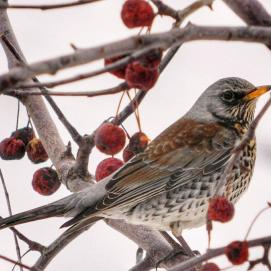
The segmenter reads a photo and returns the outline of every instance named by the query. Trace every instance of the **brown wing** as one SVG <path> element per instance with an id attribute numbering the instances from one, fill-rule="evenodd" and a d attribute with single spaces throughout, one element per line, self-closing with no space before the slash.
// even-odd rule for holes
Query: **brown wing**
<path id="1" fill-rule="evenodd" d="M 166 191 L 185 184 L 193 179 L 217 170 L 229 160 L 231 156 L 231 151 L 234 147 L 236 136 L 235 132 L 227 129 L 217 124 L 209 123 L 199 123 L 192 120 L 185 120 L 181 119 L 175 123 L 155 139 L 144 152 L 138 155 L 132 159 L 113 175 L 106 187 L 108 193 L 96 205 L 86 209 L 73 220 L 76 222 L 98 211 L 109 209 L 122 205 L 132 206 Z"/>

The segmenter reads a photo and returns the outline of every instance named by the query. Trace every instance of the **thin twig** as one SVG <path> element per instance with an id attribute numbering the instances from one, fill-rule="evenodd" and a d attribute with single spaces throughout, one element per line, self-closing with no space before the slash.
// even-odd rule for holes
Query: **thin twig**
<path id="1" fill-rule="evenodd" d="M 26 84 L 19 84 L 18 87 L 22 89 L 38 88 L 43 87 L 52 88 L 58 86 L 76 82 L 81 80 L 90 78 L 95 76 L 100 75 L 113 70 L 124 67 L 125 66 L 129 63 L 136 59 L 141 57 L 149 52 L 153 49 L 153 46 L 148 46 L 144 48 L 135 52 L 130 55 L 119 60 L 113 63 L 105 65 L 104 67 L 90 72 L 73 76 L 65 79 L 57 80 L 53 82 L 46 82 Z"/>
<path id="2" fill-rule="evenodd" d="M 19 122 L 20 108 L 20 102 L 18 98 L 17 105 L 17 110 L 16 121 L 16 125 L 15 130 L 19 129 L 18 128 Z"/>
<path id="3" fill-rule="evenodd" d="M 225 252 L 225 247 L 222 247 L 214 249 L 209 249 L 206 253 L 200 256 L 197 256 L 187 260 L 182 263 L 178 264 L 172 268 L 168 269 L 168 271 L 184 271 L 196 266 L 208 260 L 224 254 Z M 248 246 L 251 247 L 262 246 L 269 245 L 271 242 L 271 236 L 266 236 L 268 237 L 264 237 L 248 241 Z"/>
<path id="4" fill-rule="evenodd" d="M 45 92 L 29 90 L 23 90 L 17 89 L 13 90 L 13 89 L 8 91 L 8 95 L 19 97 L 30 95 L 40 95 L 44 96 L 47 95 L 52 96 L 73 97 L 89 97 L 87 98 L 115 94 L 129 89 L 129 87 L 126 82 L 124 82 L 114 87 L 101 90 L 93 91 L 84 91 L 74 92 L 54 91 L 50 91 L 48 90 L 45 94 Z"/>
<path id="5" fill-rule="evenodd" d="M 46 248 L 46 247 L 37 242 L 31 240 L 24 235 L 15 228 L 14 227 L 10 227 L 10 230 L 12 230 L 20 240 L 24 241 L 29 247 L 29 249 L 33 251 L 37 251 L 41 253 L 43 253 L 43 252 Z"/>
<path id="6" fill-rule="evenodd" d="M 13 4 L 9 4 L 5 2 L 2 1 L 2 3 L 0 3 L 0 8 L 5 9 L 28 9 L 43 10 L 43 11 L 47 10 L 65 8 L 70 7 L 74 7 L 76 6 L 90 4 L 96 2 L 101 1 L 103 0 L 81 0 L 69 3 L 64 3 L 45 5 L 29 5 Z"/>
<path id="7" fill-rule="evenodd" d="M 180 18 L 177 10 L 174 9 L 160 0 L 151 0 L 152 3 L 156 6 L 158 10 L 158 14 L 161 15 L 165 15 L 171 17 L 177 21 L 179 21 Z"/>
<path id="8" fill-rule="evenodd" d="M 28 266 L 24 264 L 20 263 L 18 263 L 18 262 L 11 259 L 5 256 L 1 255 L 0 254 L 0 258 L 4 260 L 13 264 L 19 265 L 19 266 L 28 269 L 26 270 L 30 270 L 32 269 Z"/>
<path id="9" fill-rule="evenodd" d="M 268 206 L 264 208 L 255 216 L 248 229 L 244 239 L 246 240 L 248 237 L 252 229 L 252 228 L 259 217 L 266 211 L 270 209 L 270 206 Z"/>
<path id="10" fill-rule="evenodd" d="M 185 8 L 181 10 L 176 10 L 171 7 L 160 0 L 151 0 L 153 4 L 157 7 L 158 10 L 158 14 L 172 17 L 176 21 L 174 25 L 175 26 L 180 26 L 184 19 L 199 9 L 205 6 L 207 6 L 211 9 L 212 9 L 212 5 L 214 1 L 215 0 L 199 0 L 194 2 Z"/>
<path id="11" fill-rule="evenodd" d="M 10 217 L 12 214 L 12 210 L 9 195 L 7 188 L 2 171 L 0 168 L 0 177 L 4 191 L 5 196 L 7 204 L 8 210 Z M 14 239 L 16 250 L 17 255 L 18 259 L 18 263 L 21 264 L 22 264 L 21 259 L 21 253 L 19 243 L 15 232 L 13 232 Z M 22 265 L 20 265 L 20 267 L 21 271 L 23 271 L 23 269 Z"/>
<path id="12" fill-rule="evenodd" d="M 196 11 L 200 9 L 205 6 L 210 7 L 208 8 L 212 10 L 213 1 L 214 2 L 216 0 L 199 0 L 194 2 L 185 8 L 179 11 L 178 10 L 179 21 L 176 22 L 175 26 L 180 26 L 183 21 L 189 16 Z"/>

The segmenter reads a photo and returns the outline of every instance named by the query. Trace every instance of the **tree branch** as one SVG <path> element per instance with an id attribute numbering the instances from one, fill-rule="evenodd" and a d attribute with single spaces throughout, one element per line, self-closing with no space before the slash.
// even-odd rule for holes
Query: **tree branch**
<path id="1" fill-rule="evenodd" d="M 216 27 L 198 26 L 190 24 L 184 28 L 171 30 L 166 32 L 148 35 L 136 36 L 119 41 L 92 48 L 78 50 L 70 54 L 43 61 L 11 69 L 9 72 L 0 76 L 0 93 L 9 88 L 15 87 L 20 83 L 37 75 L 48 73 L 53 74 L 60 70 L 88 63 L 100 59 L 133 52 L 141 49 L 147 46 L 153 46 L 152 48 L 168 49 L 169 47 L 178 45 L 185 42 L 199 40 L 213 40 L 236 41 L 256 42 L 265 44 L 269 44 L 271 41 L 271 29 L 264 27 Z"/>
<path id="2" fill-rule="evenodd" d="M 44 10 L 58 9 L 63 8 L 72 7 L 89 4 L 100 1 L 103 1 L 101 0 L 81 0 L 69 3 L 63 3 L 47 5 L 27 5 L 13 4 L 9 4 L 7 3 L 3 0 L 1 0 L 0 3 L 0 9 L 32 9 L 41 10 L 46 11 Z"/>
<path id="3" fill-rule="evenodd" d="M 97 70 L 90 72 L 73 76 L 68 78 L 51 82 L 23 84 L 18 84 L 19 88 L 23 89 L 27 89 L 39 87 L 45 87 L 52 88 L 57 86 L 75 82 L 80 81 L 84 79 L 90 78 L 95 76 L 100 75 L 105 73 L 116 69 L 121 68 L 136 59 L 137 59 L 151 51 L 153 48 L 152 46 L 148 46 L 146 47 L 141 49 L 137 51 L 136 51 L 130 55 L 119 60 L 113 63 L 107 65 Z"/>
<path id="4" fill-rule="evenodd" d="M 271 17 L 270 15 L 265 9 L 259 1 L 255 0 L 223 0 L 225 4 L 227 4 L 241 19 L 249 25 L 262 26 L 271 26 Z"/>
<path id="5" fill-rule="evenodd" d="M 9 195 L 5 181 L 1 168 L 0 171 L 0 177 L 4 191 L 5 196 L 8 208 L 8 210 L 10 217 L 12 214 L 12 210 Z M 16 233 L 13 232 L 15 245 L 19 264 L 22 264 L 21 259 L 21 253 L 20 248 L 16 234 Z M 20 265 L 20 270 L 23 271 L 22 265 L 21 267 Z"/>
<path id="6" fill-rule="evenodd" d="M 74 92 L 54 91 L 50 91 L 48 90 L 45 94 L 45 92 L 29 90 L 13 89 L 10 90 L 6 93 L 9 95 L 14 96 L 19 98 L 23 96 L 33 95 L 36 96 L 36 95 L 41 96 L 49 95 L 50 96 L 54 96 L 75 97 L 88 97 L 88 98 L 115 94 L 129 89 L 128 85 L 124 82 L 116 86 L 111 88 L 101 90 L 91 91 L 82 91 Z"/>
<path id="7" fill-rule="evenodd" d="M 195 267 L 203 263 L 203 262 L 216 257 L 224 254 L 225 250 L 225 247 L 222 247 L 214 249 L 209 249 L 206 253 L 200 256 L 194 257 L 185 261 L 185 262 L 178 264 L 172 268 L 171 268 L 167 271 L 184 271 L 188 269 L 188 268 Z M 262 246 L 269 245 L 271 242 L 271 236 L 267 236 L 267 237 L 260 238 L 248 241 L 248 245 L 250 248 L 258 246 Z"/>

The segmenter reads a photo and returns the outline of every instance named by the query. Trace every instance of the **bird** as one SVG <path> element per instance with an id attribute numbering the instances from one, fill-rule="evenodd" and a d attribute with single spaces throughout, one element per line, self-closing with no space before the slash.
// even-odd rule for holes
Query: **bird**
<path id="1" fill-rule="evenodd" d="M 132 158 L 113 174 L 85 189 L 54 202 L 31 210 L 0 219 L 0 229 L 23 223 L 55 216 L 62 216 L 71 218 L 61 227 L 69 227 L 68 231 L 72 233 L 104 218 L 121 219 L 130 224 L 144 225 L 156 230 L 165 231 L 170 231 L 176 236 L 180 236 L 183 230 L 200 226 L 206 223 L 206 216 L 209 200 L 215 196 L 217 186 L 221 181 L 225 169 L 234 155 L 233 151 L 248 131 L 254 117 L 257 98 L 270 90 L 271 86 L 264 86 L 256 87 L 246 80 L 235 77 L 229 77 L 218 80 L 207 88 L 200 96 L 188 112 L 165 130 L 153 140 L 145 150 Z M 239 156 L 226 176 L 227 181 L 223 187 L 223 192 L 232 203 L 236 203 L 248 188 L 252 175 L 256 157 L 256 140 L 254 136 L 242 149 Z"/>

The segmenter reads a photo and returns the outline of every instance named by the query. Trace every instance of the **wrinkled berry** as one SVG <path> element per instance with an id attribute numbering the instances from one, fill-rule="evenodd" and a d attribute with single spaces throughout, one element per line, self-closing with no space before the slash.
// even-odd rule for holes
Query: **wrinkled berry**
<path id="1" fill-rule="evenodd" d="M 149 140 L 145 133 L 141 132 L 137 132 L 130 138 L 129 145 L 129 149 L 136 154 L 142 152 L 147 148 Z"/>
<path id="2" fill-rule="evenodd" d="M 46 151 L 44 148 L 40 139 L 34 138 L 27 144 L 26 149 L 28 157 L 32 162 L 37 164 L 38 163 L 44 162 L 49 159 Z"/>
<path id="3" fill-rule="evenodd" d="M 225 253 L 228 259 L 231 263 L 235 265 L 239 265 L 242 264 L 248 260 L 249 252 L 248 245 L 247 241 L 235 241 L 231 243 L 225 248 Z"/>
<path id="4" fill-rule="evenodd" d="M 150 27 L 152 24 L 155 14 L 150 4 L 144 0 L 128 0 L 123 4 L 121 12 L 121 17 L 123 22 L 128 28 L 143 27 L 145 26 Z"/>
<path id="5" fill-rule="evenodd" d="M 104 123 L 99 127 L 95 133 L 95 137 L 94 140 L 96 147 L 102 152 L 109 155 L 113 155 L 121 151 L 125 145 L 126 139 L 126 135 L 123 129 L 120 127 L 111 123 Z"/>
<path id="6" fill-rule="evenodd" d="M 22 140 L 11 137 L 12 138 L 7 138 L 0 142 L 0 157 L 4 160 L 17 160 L 23 158 L 23 157 L 25 154 L 25 145 L 23 141 Z"/>
<path id="7" fill-rule="evenodd" d="M 24 128 L 19 129 L 15 131 L 11 134 L 11 137 L 13 137 L 17 139 L 19 139 L 23 141 L 25 145 L 27 145 L 29 141 L 33 139 L 34 137 L 34 132 L 32 128 L 28 127 L 24 127 Z"/>
<path id="8" fill-rule="evenodd" d="M 135 154 L 129 147 L 129 145 L 128 145 L 124 148 L 123 152 L 122 157 L 123 155 L 123 161 L 126 162 L 130 160 L 131 158 L 135 156 Z"/>
<path id="9" fill-rule="evenodd" d="M 45 196 L 49 196 L 57 191 L 61 184 L 56 171 L 51 168 L 47 167 L 46 167 L 39 169 L 34 173 L 32 181 L 32 185 L 34 190 L 40 194 Z"/>
<path id="10" fill-rule="evenodd" d="M 125 79 L 127 83 L 130 88 L 138 88 L 144 91 L 147 91 L 152 88 L 155 84 L 159 76 L 159 73 L 158 68 L 152 68 L 144 66 L 140 61 L 135 61 L 127 65 Z"/>
<path id="11" fill-rule="evenodd" d="M 108 158 L 103 160 L 98 164 L 95 174 L 96 181 L 97 181 L 101 180 L 110 175 L 118 169 L 124 164 L 123 161 L 120 160 L 116 158 Z"/>
<path id="12" fill-rule="evenodd" d="M 120 68 L 115 69 L 115 70 L 110 71 L 108 72 L 114 75 L 119 78 L 124 79 L 125 77 L 125 73 L 127 65 L 124 66 Z M 113 63 L 127 56 L 128 55 L 122 55 L 124 56 L 119 56 L 106 59 L 104 61 L 105 66 Z"/>
<path id="13" fill-rule="evenodd" d="M 207 263 L 203 265 L 202 266 L 200 270 L 201 271 L 218 271 L 221 269 L 214 263 L 210 263 L 212 262 L 208 263 Z"/>
<path id="14" fill-rule="evenodd" d="M 232 203 L 226 198 L 222 196 L 218 196 L 218 197 L 213 198 L 210 200 L 207 215 L 208 220 L 217 221 L 224 223 L 230 221 L 234 215 L 234 207 Z"/>

